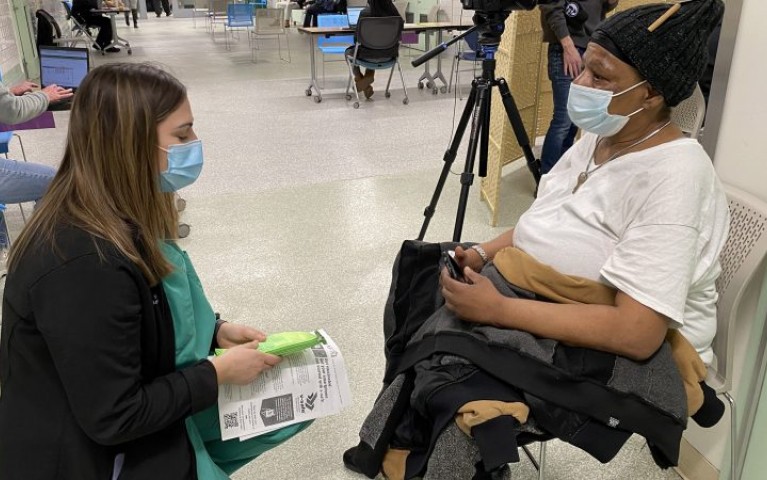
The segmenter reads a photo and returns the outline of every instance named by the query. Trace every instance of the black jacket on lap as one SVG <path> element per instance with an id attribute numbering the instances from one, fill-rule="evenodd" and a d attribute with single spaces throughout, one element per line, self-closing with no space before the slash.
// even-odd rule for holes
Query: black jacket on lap
<path id="1" fill-rule="evenodd" d="M 641 362 L 590 349 L 571 347 L 518 330 L 504 329 L 462 321 L 444 307 L 438 288 L 441 250 L 454 248 L 455 244 L 430 244 L 407 240 L 395 262 L 390 293 L 384 316 L 385 349 L 387 362 L 383 389 L 360 431 L 360 443 L 343 455 L 346 465 L 373 478 L 380 470 L 384 454 L 390 446 L 411 451 L 407 459 L 406 479 L 422 475 L 439 435 L 461 405 L 474 400 L 524 401 L 530 408 L 529 426 L 499 419 L 508 426 L 492 424 L 475 439 L 488 469 L 516 460 L 516 443 L 524 444 L 539 433 L 548 438 L 554 436 L 581 448 L 602 462 L 611 460 L 633 432 L 646 438 L 657 464 L 665 468 L 677 464 L 681 437 L 687 421 L 686 398 L 680 375 L 666 343 L 648 360 Z M 508 284 L 491 263 L 482 270 L 504 296 L 546 301 L 532 293 Z M 471 460 L 440 455 L 452 463 Z M 513 444 L 502 452 L 496 448 L 502 442 Z"/>

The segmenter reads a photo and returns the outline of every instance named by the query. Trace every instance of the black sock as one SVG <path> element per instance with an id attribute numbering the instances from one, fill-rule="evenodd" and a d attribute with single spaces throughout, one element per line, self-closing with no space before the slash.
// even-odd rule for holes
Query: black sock
<path id="1" fill-rule="evenodd" d="M 704 399 L 703 404 L 699 410 L 691 417 L 698 425 L 705 428 L 709 428 L 718 423 L 718 422 L 724 414 L 725 407 L 723 402 L 718 398 L 714 390 L 704 382 L 699 382 L 704 395 Z"/>

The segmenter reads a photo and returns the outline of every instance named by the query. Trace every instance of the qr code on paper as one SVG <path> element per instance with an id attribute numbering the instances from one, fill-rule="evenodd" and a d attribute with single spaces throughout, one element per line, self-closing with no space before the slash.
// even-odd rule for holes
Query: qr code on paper
<path id="1" fill-rule="evenodd" d="M 224 429 L 240 428 L 239 427 L 238 413 L 224 413 Z"/>

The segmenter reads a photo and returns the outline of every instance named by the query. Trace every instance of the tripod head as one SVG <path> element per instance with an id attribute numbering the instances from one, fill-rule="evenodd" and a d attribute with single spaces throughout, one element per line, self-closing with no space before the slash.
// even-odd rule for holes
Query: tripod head
<path id="1" fill-rule="evenodd" d="M 442 43 L 412 61 L 411 66 L 417 67 L 440 54 L 452 45 L 467 36 L 475 32 L 479 31 L 479 42 L 482 47 L 482 51 L 477 53 L 482 53 L 485 58 L 490 59 L 494 58 L 494 54 L 497 49 L 504 31 L 505 26 L 505 22 L 511 12 L 509 11 L 492 11 L 494 12 L 476 11 L 473 17 L 474 26 L 448 41 Z"/>

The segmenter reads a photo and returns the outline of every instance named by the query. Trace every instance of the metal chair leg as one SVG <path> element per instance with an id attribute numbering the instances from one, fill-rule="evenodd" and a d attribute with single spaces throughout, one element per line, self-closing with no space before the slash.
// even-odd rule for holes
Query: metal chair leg
<path id="1" fill-rule="evenodd" d="M 737 434 L 737 421 L 735 401 L 728 391 L 723 394 L 729 403 L 730 407 L 730 422 L 731 426 L 730 453 L 731 457 L 730 474 L 730 480 L 740 480 L 738 469 L 737 443 L 738 439 Z"/>
<path id="2" fill-rule="evenodd" d="M 356 82 L 353 82 L 354 74 L 352 63 L 349 60 L 345 55 L 345 61 L 349 70 L 349 77 L 347 82 L 346 95 L 346 99 L 349 100 L 351 99 L 351 95 L 349 93 L 349 88 L 352 87 L 355 94 L 356 101 L 353 108 L 359 108 L 360 103 L 360 99 L 359 92 L 356 85 Z"/>
<path id="3" fill-rule="evenodd" d="M 289 33 L 286 29 L 285 34 L 286 41 L 286 45 L 288 52 L 288 63 L 292 63 L 292 59 L 290 47 L 289 42 Z"/>
<path id="4" fill-rule="evenodd" d="M 18 134 L 14 133 L 13 136 L 17 138 L 19 142 L 22 154 L 22 157 L 25 162 L 27 162 L 27 160 L 25 150 L 23 144 L 22 138 Z"/>
<path id="5" fill-rule="evenodd" d="M 539 454 L 539 458 L 538 463 L 539 463 L 538 474 L 538 480 L 545 480 L 545 472 L 546 450 L 547 442 L 540 442 Z"/>
<path id="6" fill-rule="evenodd" d="M 22 139 L 17 133 L 14 133 L 13 136 L 18 139 L 18 140 L 22 154 L 22 158 L 24 162 L 27 162 L 27 159 Z M 20 202 L 19 205 L 18 203 L 20 209 L 23 222 L 26 223 L 26 217 L 23 206 Z M 7 159 L 7 155 L 6 153 L 6 157 Z"/>
<path id="7" fill-rule="evenodd" d="M 393 77 L 394 69 L 395 65 L 392 65 L 388 79 L 385 91 L 385 96 L 388 98 L 390 95 L 390 89 L 391 81 Z"/>
<path id="8" fill-rule="evenodd" d="M 396 62 L 399 73 L 400 76 L 405 97 L 403 100 L 403 104 L 407 105 L 409 103 L 409 99 L 405 82 L 403 73 L 402 72 L 400 63 L 398 57 Z"/>

